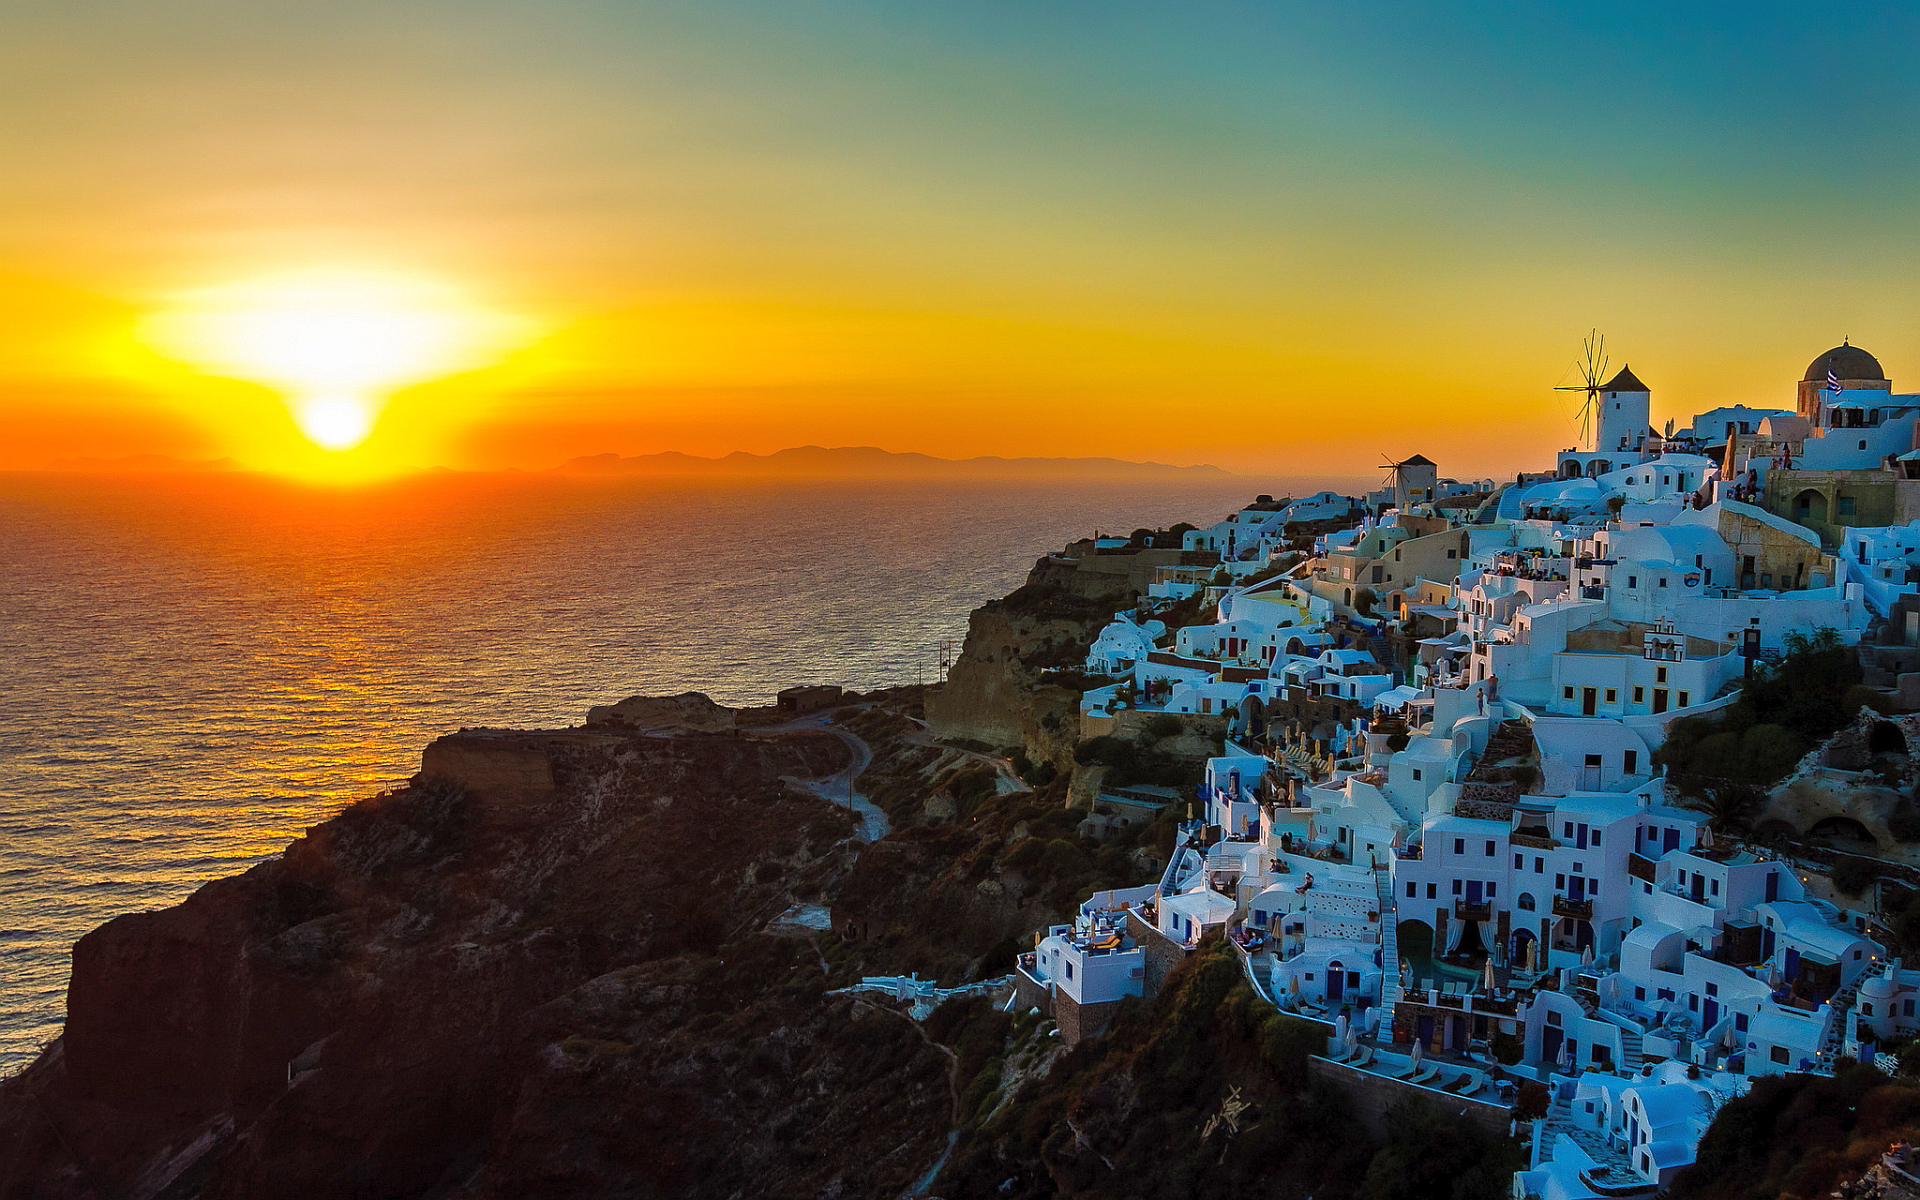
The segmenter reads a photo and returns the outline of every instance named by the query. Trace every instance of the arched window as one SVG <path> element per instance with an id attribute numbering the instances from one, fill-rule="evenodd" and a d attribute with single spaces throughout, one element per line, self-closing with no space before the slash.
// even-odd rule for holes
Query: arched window
<path id="1" fill-rule="evenodd" d="M 1536 910 L 1536 902 L 1531 893 L 1523 893 L 1518 897 L 1517 904 L 1517 908 L 1523 911 L 1531 912 Z"/>

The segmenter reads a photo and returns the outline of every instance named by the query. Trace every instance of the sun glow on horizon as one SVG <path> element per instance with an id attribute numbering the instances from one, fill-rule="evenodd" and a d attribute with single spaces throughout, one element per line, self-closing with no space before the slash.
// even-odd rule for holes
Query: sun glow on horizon
<path id="1" fill-rule="evenodd" d="M 368 439 L 393 392 L 439 378 L 492 365 L 526 339 L 526 322 L 479 306 L 446 285 L 415 277 L 376 272 L 328 270 L 276 276 L 184 294 L 141 322 L 140 339 L 164 355 L 205 373 L 265 385 L 282 395 L 298 427 L 311 443 L 327 451 L 348 452 Z"/>

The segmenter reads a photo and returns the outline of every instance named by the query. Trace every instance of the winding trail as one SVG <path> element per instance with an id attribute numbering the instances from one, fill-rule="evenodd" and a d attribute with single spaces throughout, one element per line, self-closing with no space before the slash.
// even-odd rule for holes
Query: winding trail
<path id="1" fill-rule="evenodd" d="M 786 777 L 789 781 L 833 803 L 849 807 L 861 817 L 857 840 L 872 842 L 888 836 L 891 830 L 890 821 L 886 813 L 855 788 L 858 778 L 872 762 L 873 752 L 869 744 L 855 734 L 833 723 L 829 714 L 816 714 L 756 731 L 767 734 L 813 731 L 830 733 L 847 744 L 853 756 L 849 768 L 823 779 L 808 780 Z"/>
<path id="2" fill-rule="evenodd" d="M 909 716 L 907 719 L 920 727 L 918 732 L 907 735 L 904 740 L 910 744 L 960 754 L 973 759 L 994 769 L 996 773 L 996 792 L 1003 795 L 1014 792 L 1032 790 L 1030 785 L 1020 777 L 1010 760 L 940 741 L 932 736 L 927 721 Z"/>

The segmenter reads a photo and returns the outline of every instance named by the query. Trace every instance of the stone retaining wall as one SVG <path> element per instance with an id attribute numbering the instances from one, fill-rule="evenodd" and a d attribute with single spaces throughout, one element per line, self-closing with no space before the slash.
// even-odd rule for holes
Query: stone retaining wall
<path id="1" fill-rule="evenodd" d="M 1506 1138 L 1510 1130 L 1511 1112 L 1506 1105 L 1452 1094 L 1439 1089 L 1408 1083 L 1317 1057 L 1309 1057 L 1309 1072 L 1339 1089 L 1353 1105 L 1355 1113 L 1375 1138 L 1383 1139 L 1389 1135 L 1385 1120 L 1386 1111 L 1396 1104 L 1417 1096 L 1440 1112 L 1463 1113 L 1491 1137 Z"/>

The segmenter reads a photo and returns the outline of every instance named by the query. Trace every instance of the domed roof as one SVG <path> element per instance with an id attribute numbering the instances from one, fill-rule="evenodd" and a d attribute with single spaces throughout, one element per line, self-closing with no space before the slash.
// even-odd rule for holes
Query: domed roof
<path id="1" fill-rule="evenodd" d="M 1803 382 L 1825 382 L 1830 368 L 1835 377 L 1844 381 L 1879 381 L 1887 378 L 1876 358 L 1865 350 L 1844 343 L 1840 346 L 1832 348 L 1813 360 L 1803 377 Z"/>

